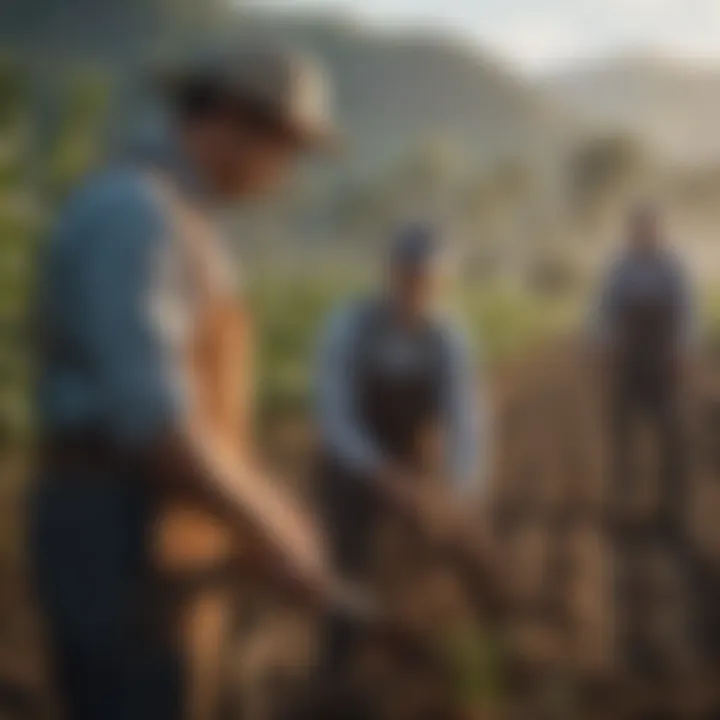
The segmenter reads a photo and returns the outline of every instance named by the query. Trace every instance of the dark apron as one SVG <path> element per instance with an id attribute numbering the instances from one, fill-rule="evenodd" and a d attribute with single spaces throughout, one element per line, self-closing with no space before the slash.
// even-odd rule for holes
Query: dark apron
<path id="1" fill-rule="evenodd" d="M 444 367 L 442 341 L 437 330 L 430 326 L 419 328 L 415 340 L 422 350 L 423 361 L 402 372 L 390 368 L 381 355 L 387 333 L 392 332 L 386 313 L 377 305 L 367 309 L 359 334 L 352 376 L 357 384 L 354 394 L 359 400 L 358 415 L 364 432 L 387 457 L 404 467 L 420 469 L 422 452 L 420 444 L 426 431 L 438 426 L 441 420 L 441 397 Z M 368 486 L 368 479 L 359 475 L 327 452 L 322 459 L 320 482 L 322 510 L 336 566 L 350 579 L 362 580 L 368 569 L 373 536 L 383 516 L 383 508 Z M 326 662 L 332 673 L 338 673 L 352 654 L 356 638 L 351 628 L 341 622 L 330 623 Z"/>
<path id="2" fill-rule="evenodd" d="M 685 545 L 686 475 L 686 453 L 677 358 L 681 342 L 680 309 L 673 294 L 667 291 L 668 282 L 663 282 L 664 291 L 643 299 L 630 298 L 619 304 L 615 321 L 618 329 L 610 419 L 612 448 L 612 501 L 621 520 L 611 537 L 615 555 L 614 570 L 617 587 L 615 612 L 619 659 L 627 664 L 627 671 L 634 673 L 655 672 L 664 662 L 653 631 L 646 621 L 654 606 L 656 589 L 652 579 L 651 553 L 660 550 L 681 568 L 687 583 L 697 582 Z M 657 508 L 649 516 L 633 511 L 632 495 L 641 475 L 638 460 L 637 432 L 641 425 L 648 428 L 658 462 Z"/>
<path id="3" fill-rule="evenodd" d="M 616 311 L 615 325 L 618 329 L 615 374 L 624 391 L 650 392 L 659 390 L 673 382 L 680 331 L 680 313 L 672 293 L 663 292 L 644 298 L 630 298 L 622 299 Z"/>
<path id="4" fill-rule="evenodd" d="M 632 457 L 636 449 L 632 441 L 636 425 L 641 421 L 650 425 L 654 433 L 658 452 L 660 458 L 664 503 L 668 508 L 677 507 L 676 500 L 681 489 L 684 461 L 681 415 L 680 388 L 677 364 L 680 342 L 680 309 L 672 292 L 658 292 L 643 298 L 632 297 L 632 293 L 618 304 L 616 320 L 617 332 L 611 413 L 612 432 L 614 447 L 616 492 L 624 492 L 627 485 L 632 483 L 634 474 Z M 663 289 L 671 284 L 667 281 L 660 284 Z"/>

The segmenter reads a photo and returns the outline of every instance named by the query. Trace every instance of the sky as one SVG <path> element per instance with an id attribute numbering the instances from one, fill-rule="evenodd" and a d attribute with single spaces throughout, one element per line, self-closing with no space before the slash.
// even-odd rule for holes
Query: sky
<path id="1" fill-rule="evenodd" d="M 654 53 L 698 61 L 720 62 L 720 0 L 262 0 L 261 5 L 294 10 L 326 8 L 344 11 L 380 25 L 445 27 L 471 37 L 503 59 L 516 63 L 529 72 L 545 72 L 585 60 L 635 52 Z"/>

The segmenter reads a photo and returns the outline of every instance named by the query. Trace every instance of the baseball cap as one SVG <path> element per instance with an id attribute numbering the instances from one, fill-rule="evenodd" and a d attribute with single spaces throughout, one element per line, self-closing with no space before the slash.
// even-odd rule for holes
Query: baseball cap
<path id="1" fill-rule="evenodd" d="M 392 266 L 410 270 L 421 268 L 442 255 L 444 249 L 440 231 L 433 223 L 415 221 L 405 223 L 397 229 L 392 241 L 390 251 L 390 262 Z"/>

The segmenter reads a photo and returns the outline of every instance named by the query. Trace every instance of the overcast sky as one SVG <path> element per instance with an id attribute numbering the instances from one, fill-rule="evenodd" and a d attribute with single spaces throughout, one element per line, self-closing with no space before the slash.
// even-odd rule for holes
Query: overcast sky
<path id="1" fill-rule="evenodd" d="M 470 35 L 502 57 L 519 63 L 528 70 L 535 72 L 553 68 L 581 59 L 600 57 L 637 50 L 655 51 L 702 61 L 720 61 L 720 0 L 263 0 L 259 5 L 293 9 L 314 8 L 331 8 L 340 9 L 383 25 L 445 26 Z"/>

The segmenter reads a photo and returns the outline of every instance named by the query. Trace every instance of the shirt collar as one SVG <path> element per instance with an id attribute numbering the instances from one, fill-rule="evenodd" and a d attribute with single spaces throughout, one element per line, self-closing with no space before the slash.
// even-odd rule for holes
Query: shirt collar
<path id="1" fill-rule="evenodd" d="M 657 245 L 646 247 L 629 247 L 626 252 L 626 257 L 632 260 L 641 262 L 646 261 L 653 261 L 662 260 L 668 257 L 670 253 L 667 246 L 663 243 L 658 243 Z"/>
<path id="2" fill-rule="evenodd" d="M 152 134 L 137 141 L 131 146 L 130 156 L 151 167 L 167 174 L 183 194 L 194 201 L 209 205 L 211 200 L 208 184 L 196 164 L 183 147 L 178 129 L 169 123 L 165 123 L 160 129 L 155 130 Z"/>
<path id="3" fill-rule="evenodd" d="M 408 332 L 413 332 L 422 331 L 435 326 L 441 321 L 442 315 L 442 311 L 440 307 L 434 307 L 425 315 L 417 318 L 415 322 L 404 322 L 399 316 L 397 308 L 389 292 L 385 290 L 376 300 L 377 306 L 381 314 L 389 320 L 391 326 L 402 329 Z"/>

